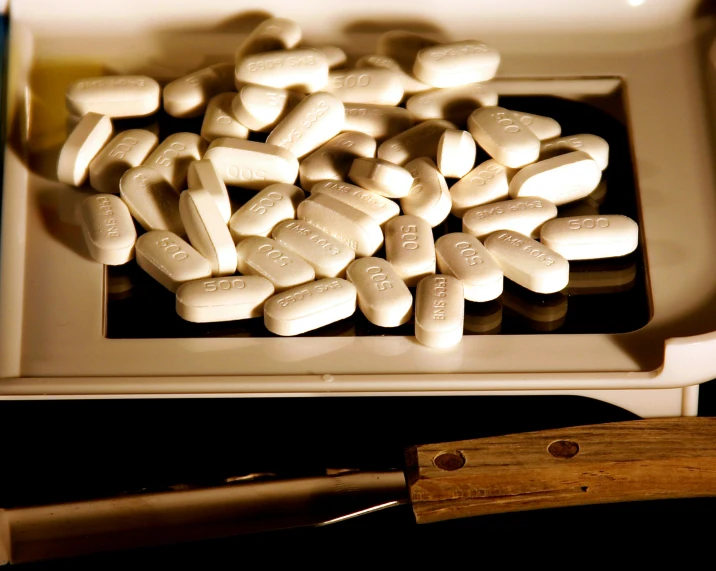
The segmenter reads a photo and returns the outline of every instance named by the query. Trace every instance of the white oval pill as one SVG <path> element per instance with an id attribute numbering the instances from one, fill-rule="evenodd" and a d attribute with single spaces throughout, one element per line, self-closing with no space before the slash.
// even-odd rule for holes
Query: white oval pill
<path id="1" fill-rule="evenodd" d="M 367 257 L 356 260 L 349 265 L 346 272 L 347 279 L 356 286 L 358 305 L 364 315 L 371 323 L 383 327 L 396 327 L 408 321 L 412 315 L 412 308 L 413 302 L 412 295 L 403 281 L 387 260 L 374 257 Z"/>
<path id="2" fill-rule="evenodd" d="M 206 108 L 200 134 L 205 139 L 210 142 L 221 137 L 231 137 L 239 139 L 247 139 L 249 134 L 249 129 L 238 121 L 233 114 L 232 105 L 234 99 L 237 94 L 233 91 L 218 94 L 211 98 Z"/>
<path id="3" fill-rule="evenodd" d="M 130 212 L 124 203 L 119 197 L 109 194 L 91 195 L 83 200 L 80 207 L 80 220 L 83 233 L 89 252 L 93 259 L 105 265 L 118 265 L 126 263 L 134 257 L 135 244 L 137 236 Z"/>
<path id="4" fill-rule="evenodd" d="M 382 68 L 395 72 L 403 88 L 404 95 L 408 96 L 428 90 L 432 89 L 432 87 L 416 79 L 409 73 L 404 70 L 396 60 L 386 55 L 375 54 L 361 57 L 356 63 L 356 68 Z M 407 68 L 412 70 L 412 67 Z"/>
<path id="5" fill-rule="evenodd" d="M 176 292 L 182 283 L 203 278 L 211 277 L 211 263 L 184 240 L 171 232 L 163 230 L 152 230 L 139 237 L 136 244 L 136 257 L 138 265 L 156 280 L 172 292 Z"/>
<path id="6" fill-rule="evenodd" d="M 299 44 L 302 38 L 302 32 L 300 26 L 295 22 L 286 18 L 268 18 L 255 27 L 241 44 L 235 53 L 235 63 L 240 63 L 243 58 L 248 55 L 258 53 L 293 48 Z"/>
<path id="7" fill-rule="evenodd" d="M 259 85 L 247 84 L 242 87 L 234 97 L 232 103 L 232 110 L 234 115 L 240 123 L 252 130 L 260 132 L 269 131 L 281 120 L 302 100 L 302 96 L 291 91 Z"/>
<path id="8" fill-rule="evenodd" d="M 385 225 L 385 247 L 386 259 L 390 262 L 397 273 L 408 287 L 414 287 L 426 275 L 434 274 L 436 270 L 436 255 L 433 234 L 430 224 L 420 217 L 409 215 L 404 215 L 392 219 Z"/>
<path id="9" fill-rule="evenodd" d="M 66 105 L 69 112 L 75 115 L 83 115 L 90 112 L 99 113 L 113 118 L 146 116 L 155 112 L 160 108 L 161 89 L 158 83 L 150 77 L 138 75 L 94 77 L 80 79 L 70 84 L 66 91 Z"/>
<path id="10" fill-rule="evenodd" d="M 307 222 L 300 220 L 286 220 L 276 225 L 272 232 L 272 237 L 282 246 L 290 250 L 308 262 L 314 269 L 317 279 L 329 277 L 342 277 L 345 273 L 345 269 L 355 258 L 355 253 L 351 248 L 334 237 Z"/>
<path id="11" fill-rule="evenodd" d="M 475 166 L 476 150 L 476 146 L 475 141 L 467 131 L 455 130 L 445 130 L 440 139 L 437 152 L 437 164 L 440 171 L 444 177 L 460 178 L 466 175 Z"/>
<path id="12" fill-rule="evenodd" d="M 528 196 L 539 197 L 549 200 L 558 206 L 564 204 L 578 200 L 587 196 L 597 187 L 601 178 L 601 170 L 596 162 L 587 154 L 581 151 L 575 151 L 540 161 L 522 169 L 510 180 L 509 191 L 510 197 L 517 198 Z"/>
<path id="13" fill-rule="evenodd" d="M 179 211 L 179 197 L 176 192 L 160 174 L 149 166 L 137 166 L 126 171 L 120 180 L 119 186 L 121 199 L 125 202 L 131 214 L 145 230 L 166 230 L 181 236 L 186 235 Z"/>
<path id="14" fill-rule="evenodd" d="M 298 218 L 309 222 L 348 245 L 355 251 L 357 257 L 371 256 L 383 245 L 383 233 L 378 223 L 371 217 L 363 212 L 344 203 L 331 196 L 321 193 L 310 197 L 299 204 L 297 211 Z"/>
<path id="15" fill-rule="evenodd" d="M 303 157 L 335 136 L 342 130 L 345 117 L 344 104 L 332 94 L 322 92 L 309 95 L 304 99 L 283 119 L 279 122 L 266 139 L 266 143 L 275 145 L 286 149 L 298 157 Z"/>
<path id="16" fill-rule="evenodd" d="M 492 203 L 479 206 L 466 211 L 463 217 L 462 231 L 481 239 L 498 230 L 512 230 L 529 236 L 536 239 L 543 224 L 557 216 L 557 207 L 552 203 L 544 199 L 527 197 L 518 199 Z"/>
<path id="17" fill-rule="evenodd" d="M 100 151 L 90 163 L 89 168 L 89 176 L 90 184 L 96 191 L 115 194 L 119 193 L 119 182 L 124 173 L 129 169 L 142 164 L 158 144 L 158 136 L 149 131 L 141 129 L 131 129 L 119 133 Z"/>
<path id="18" fill-rule="evenodd" d="M 221 278 L 207 278 L 184 283 L 176 291 L 176 310 L 178 315 L 188 321 L 198 323 L 221 322 L 253 318 L 262 316 L 264 303 L 275 293 L 273 285 L 269 280 L 260 276 L 229 276 Z"/>
<path id="19" fill-rule="evenodd" d="M 354 160 L 349 172 L 349 178 L 362 187 L 390 198 L 402 198 L 409 194 L 413 181 L 412 175 L 404 168 L 385 160 L 373 158 L 359 158 Z"/>
<path id="20" fill-rule="evenodd" d="M 328 63 L 324 54 L 314 49 L 307 48 L 301 49 L 272 51 L 249 55 L 236 64 L 236 85 L 238 89 L 245 83 L 252 83 L 277 88 L 289 89 L 303 93 L 311 93 L 316 92 L 324 88 L 328 81 Z"/>
<path id="21" fill-rule="evenodd" d="M 445 130 L 457 128 L 453 123 L 442 120 L 427 120 L 385 141 L 378 147 L 377 154 L 378 158 L 400 165 L 405 164 L 416 158 L 427 157 L 434 161 L 437 157 L 437 150 L 440 138 Z"/>
<path id="22" fill-rule="evenodd" d="M 190 162 L 201 159 L 207 147 L 206 141 L 196 133 L 179 132 L 167 136 L 145 160 L 144 164 L 153 168 L 162 174 L 177 192 L 186 187 L 187 172 Z"/>
<path id="23" fill-rule="evenodd" d="M 630 218 L 620 215 L 598 215 L 594 216 L 577 216 L 552 220 L 545 224 L 542 228 L 540 238 L 541 242 L 568 260 L 579 260 L 605 258 L 624 256 L 634 251 L 638 244 L 638 225 Z"/>
<path id="24" fill-rule="evenodd" d="M 483 107 L 475 111 L 468 117 L 468 129 L 479 145 L 493 158 L 503 165 L 513 168 L 521 167 L 537 160 L 539 155 L 540 141 L 536 135 L 514 117 L 510 111 L 501 107 Z"/>
<path id="25" fill-rule="evenodd" d="M 220 64 L 203 68 L 168 83 L 163 90 L 163 103 L 164 109 L 171 117 L 184 118 L 200 116 L 206 109 L 211 99 L 216 95 L 233 89 L 233 75 L 224 73 L 224 67 Z"/>
<path id="26" fill-rule="evenodd" d="M 348 317 L 355 313 L 357 296 L 355 286 L 346 280 L 339 278 L 327 278 L 290 289 L 269 299 L 264 306 L 264 324 L 268 330 L 278 335 L 284 336 L 295 335 L 313 330 Z"/>
<path id="27" fill-rule="evenodd" d="M 225 183 L 251 189 L 259 190 L 269 185 L 280 182 L 293 184 L 298 176 L 299 164 L 295 155 L 283 148 L 268 144 L 251 141 L 229 138 L 219 138 L 212 142 L 205 153 L 204 158 L 210 160 Z"/>
<path id="28" fill-rule="evenodd" d="M 396 61 L 405 69 L 412 70 L 416 58 L 420 50 L 427 47 L 433 46 L 439 44 L 436 40 L 421 34 L 400 30 L 394 30 L 382 34 L 378 40 L 376 50 L 377 54 L 390 57 Z"/>
<path id="29" fill-rule="evenodd" d="M 236 247 L 239 272 L 246 275 L 260 275 L 268 279 L 274 286 L 277 292 L 283 291 L 301 284 L 314 280 L 315 274 L 314 268 L 299 256 L 287 249 L 271 238 L 254 236 L 242 240 Z"/>
<path id="30" fill-rule="evenodd" d="M 379 194 L 352 184 L 328 180 L 320 182 L 313 186 L 312 195 L 325 194 L 333 197 L 369 215 L 380 225 L 400 214 L 400 208 L 397 203 Z"/>
<path id="31" fill-rule="evenodd" d="M 452 200 L 452 215 L 461 218 L 467 210 L 480 205 L 507 199 L 509 195 L 508 169 L 493 158 L 480 164 L 453 185 L 450 189 Z"/>
<path id="32" fill-rule="evenodd" d="M 463 335 L 465 299 L 462 282 L 453 276 L 437 274 L 425 277 L 418 284 L 415 303 L 415 335 L 418 342 L 429 347 L 442 348 L 452 347 L 460 342 Z"/>
<path id="33" fill-rule="evenodd" d="M 375 139 L 363 133 L 357 132 L 345 132 L 337 135 L 302 160 L 299 169 L 300 185 L 305 190 L 310 192 L 312 188 L 318 181 L 329 180 L 341 181 L 346 178 L 354 159 L 362 157 L 374 157 L 377 146 Z"/>
<path id="34" fill-rule="evenodd" d="M 305 198 L 304 192 L 296 186 L 284 183 L 279 183 L 268 186 L 256 194 L 237 210 L 232 216 L 229 223 L 229 228 L 236 243 L 250 236 L 269 236 L 273 228 L 281 221 L 295 218 L 297 205 Z"/>
<path id="35" fill-rule="evenodd" d="M 498 101 L 498 95 L 489 84 L 476 83 L 451 88 L 435 89 L 410 97 L 406 102 L 406 109 L 412 113 L 417 120 L 444 119 L 463 126 L 470 115 L 477 107 L 496 106 Z"/>
<path id="36" fill-rule="evenodd" d="M 500 63 L 500 54 L 493 48 L 478 40 L 467 40 L 453 43 L 432 46 L 421 49 L 416 58 L 413 70 L 416 77 L 420 80 L 435 87 L 449 87 L 490 80 L 495 76 Z"/>
<path id="37" fill-rule="evenodd" d="M 101 114 L 91 112 L 84 115 L 70 134 L 63 145 L 58 158 L 57 174 L 59 182 L 79 187 L 87 180 L 89 164 L 105 145 L 112 135 L 113 127 L 109 117 Z"/>
<path id="38" fill-rule="evenodd" d="M 504 273 L 505 277 L 528 289 L 537 293 L 555 293 L 565 288 L 569 280 L 569 263 L 564 257 L 542 244 L 518 232 L 501 230 L 489 235 L 485 241 L 485 246 L 492 255 Z"/>
<path id="39" fill-rule="evenodd" d="M 379 105 L 344 103 L 345 119 L 343 131 L 358 131 L 380 140 L 395 136 L 413 126 L 414 122 L 412 115 L 403 108 Z"/>
<path id="40" fill-rule="evenodd" d="M 579 134 L 577 135 L 567 136 L 542 142 L 540 152 L 542 158 L 548 158 L 561 151 L 582 151 L 586 153 L 597 162 L 602 171 L 608 166 L 609 152 L 609 144 L 601 137 L 590 134 Z"/>
<path id="41" fill-rule="evenodd" d="M 358 68 L 333 71 L 329 75 L 328 82 L 324 90 L 331 93 L 344 102 L 386 105 L 397 105 L 403 98 L 404 90 L 398 74 L 389 69 L 371 68 Z"/>
<path id="42" fill-rule="evenodd" d="M 409 194 L 399 200 L 403 213 L 417 216 L 427 221 L 430 226 L 434 227 L 443 222 L 451 211 L 452 199 L 444 177 L 439 171 L 433 161 L 427 158 L 420 158 L 412 160 L 404 166 L 413 177 L 413 182 Z"/>
<path id="43" fill-rule="evenodd" d="M 230 199 L 225 184 L 211 161 L 206 159 L 192 161 L 189 165 L 187 172 L 187 185 L 189 189 L 200 188 L 206 190 L 213 198 L 225 223 L 228 223 L 232 213 Z"/>
<path id="44" fill-rule="evenodd" d="M 322 45 L 320 46 L 312 46 L 316 49 L 323 53 L 328 63 L 329 68 L 333 68 L 343 66 L 347 61 L 347 55 L 344 50 L 337 46 L 333 45 Z"/>
<path id="45" fill-rule="evenodd" d="M 489 301 L 499 297 L 503 289 L 503 272 L 487 250 L 477 238 L 468 234 L 456 232 L 447 234 L 439 238 L 435 243 L 437 266 L 440 273 L 455 276 L 463 283 L 465 299 L 470 301 L 481 302 Z"/>
<path id="46" fill-rule="evenodd" d="M 527 127 L 541 140 L 549 139 L 559 137 L 561 133 L 561 126 L 557 121 L 549 117 L 533 114 L 514 111 L 510 112 L 523 125 Z"/>

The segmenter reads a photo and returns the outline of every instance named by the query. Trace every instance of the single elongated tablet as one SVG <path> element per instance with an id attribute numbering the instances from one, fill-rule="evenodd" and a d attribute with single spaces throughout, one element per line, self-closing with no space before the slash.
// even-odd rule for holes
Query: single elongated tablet
<path id="1" fill-rule="evenodd" d="M 347 55 L 344 50 L 337 46 L 333 45 L 321 45 L 319 46 L 312 46 L 316 49 L 323 53 L 327 60 L 329 68 L 332 69 L 344 65 L 347 61 Z"/>
<path id="2" fill-rule="evenodd" d="M 269 131 L 281 120 L 303 99 L 302 95 L 286 90 L 259 85 L 247 84 L 242 87 L 232 100 L 232 111 L 237 120 L 251 130 L 260 132 Z"/>
<path id="3" fill-rule="evenodd" d="M 251 236 L 269 236 L 273 228 L 281 221 L 295 218 L 297 205 L 305 198 L 304 191 L 293 185 L 282 183 L 278 183 L 269 186 L 260 191 L 239 208 L 232 216 L 229 223 L 229 228 L 236 243 Z"/>
<path id="4" fill-rule="evenodd" d="M 225 183 L 246 188 L 259 190 L 269 185 L 277 183 L 284 183 L 293 184 L 298 176 L 299 164 L 295 155 L 283 148 L 268 144 L 231 138 L 221 138 L 211 142 L 203 158 L 210 160 Z"/>
<path id="5" fill-rule="evenodd" d="M 200 133 L 203 138 L 210 142 L 218 138 L 225 137 L 231 137 L 241 139 L 247 139 L 249 134 L 249 129 L 241 123 L 238 120 L 233 114 L 232 104 L 234 99 L 237 94 L 232 91 L 218 94 L 212 97 L 207 105 Z"/>
<path id="6" fill-rule="evenodd" d="M 278 50 L 294 48 L 299 44 L 302 38 L 302 32 L 300 26 L 295 22 L 289 19 L 283 18 L 268 18 L 255 27 L 241 44 L 235 53 L 235 61 L 238 65 L 245 56 L 253 54 Z"/>
<path id="7" fill-rule="evenodd" d="M 352 69 L 338 70 L 330 72 L 325 91 L 331 93 L 343 102 L 362 103 L 385 105 L 397 105 L 402 100 L 404 93 L 403 87 L 398 74 L 390 69 L 372 68 L 354 68 Z"/>
<path id="8" fill-rule="evenodd" d="M 335 136 L 342 130 L 345 117 L 344 104 L 332 94 L 322 92 L 310 95 L 304 99 L 283 119 L 276 126 L 267 138 L 266 143 L 285 148 L 299 158 L 308 154 Z"/>
<path id="9" fill-rule="evenodd" d="M 385 227 L 385 247 L 386 259 L 390 262 L 397 273 L 408 287 L 414 287 L 426 275 L 434 274 L 436 270 L 436 256 L 433 235 L 430 224 L 422 218 L 410 215 L 403 215 L 390 220 Z"/>
<path id="10" fill-rule="evenodd" d="M 551 220 L 542 227 L 540 238 L 541 242 L 568 260 L 579 260 L 618 257 L 626 255 L 637 249 L 639 232 L 637 223 L 625 216 L 619 215 L 597 215 L 595 216 L 576 216 Z"/>
<path id="11" fill-rule="evenodd" d="M 590 134 L 580 134 L 554 139 L 546 140 L 541 143 L 540 154 L 541 158 L 548 158 L 564 151 L 582 151 L 586 153 L 597 162 L 602 171 L 608 166 L 609 152 L 609 144 L 601 137 Z"/>
<path id="12" fill-rule="evenodd" d="M 539 197 L 549 200 L 558 206 L 564 204 L 578 200 L 587 196 L 597 187 L 601 179 L 601 170 L 596 162 L 587 153 L 580 151 L 575 151 L 543 160 L 522 169 L 510 180 L 509 191 L 510 197 L 517 198 L 528 196 Z"/>
<path id="13" fill-rule="evenodd" d="M 119 193 L 119 182 L 124 173 L 129 169 L 142 164 L 158 144 L 158 136 L 149 131 L 141 129 L 130 129 L 119 133 L 96 155 L 89 165 L 89 176 L 90 184 L 96 191 L 115 194 Z"/>
<path id="14" fill-rule="evenodd" d="M 300 220 L 286 220 L 276 225 L 272 232 L 272 238 L 283 247 L 288 249 L 302 258 L 314 268 L 317 280 L 329 277 L 343 277 L 347 266 L 355 259 L 355 253 L 351 248 L 334 237 L 307 222 Z"/>
<path id="15" fill-rule="evenodd" d="M 383 327 L 396 327 L 408 321 L 412 315 L 413 298 L 408 288 L 389 262 L 381 258 L 373 257 L 366 257 L 354 261 L 347 268 L 346 277 L 356 287 L 357 293 L 358 306 L 367 319 L 373 324 Z"/>
<path id="16" fill-rule="evenodd" d="M 349 183 L 326 180 L 320 182 L 313 186 L 311 195 L 325 194 L 334 197 L 342 202 L 367 214 L 379 224 L 382 225 L 392 218 L 400 214 L 400 208 L 397 203 L 377 193 Z"/>
<path id="17" fill-rule="evenodd" d="M 208 192 L 202 189 L 192 189 L 181 192 L 179 203 L 180 214 L 188 237 L 192 245 L 210 262 L 212 269 L 212 275 L 217 276 L 230 275 L 236 272 L 236 253 L 234 244 L 230 234 L 214 200 Z"/>
<path id="18" fill-rule="evenodd" d="M 189 189 L 201 188 L 207 191 L 213 198 L 223 219 L 227 224 L 231 216 L 231 205 L 227 189 L 222 179 L 211 161 L 207 159 L 191 161 L 187 170 L 187 185 Z"/>
<path id="19" fill-rule="evenodd" d="M 407 196 L 410 191 L 413 181 L 412 175 L 404 168 L 385 160 L 373 158 L 356 158 L 349 171 L 349 178 L 362 187 L 390 198 L 401 198 Z"/>
<path id="20" fill-rule="evenodd" d="M 236 253 L 238 257 L 238 268 L 241 273 L 247 275 L 261 275 L 270 281 L 278 292 L 315 280 L 315 273 L 314 268 L 299 256 L 279 244 L 271 238 L 254 236 L 241 241 L 236 248 Z"/>
<path id="21" fill-rule="evenodd" d="M 89 164 L 105 145 L 112 135 L 112 125 L 110 117 L 92 112 L 83 116 L 64 143 L 58 158 L 57 175 L 60 182 L 70 185 L 79 187 L 87 180 Z"/>
<path id="22" fill-rule="evenodd" d="M 161 230 L 152 230 L 139 237 L 136 243 L 136 259 L 139 266 L 174 294 L 182 283 L 203 278 L 211 277 L 211 263 L 183 239 L 169 231 Z"/>
<path id="23" fill-rule="evenodd" d="M 444 119 L 460 125 L 464 125 L 470 114 L 479 107 L 496 106 L 498 102 L 498 96 L 490 84 L 475 83 L 462 86 L 432 90 L 410 97 L 406 102 L 406 109 L 412 113 L 417 120 Z"/>
<path id="24" fill-rule="evenodd" d="M 488 235 L 498 230 L 512 230 L 529 236 L 536 239 L 543 224 L 557 216 L 557 207 L 552 203 L 544 199 L 526 197 L 513 200 L 492 203 L 479 206 L 469 209 L 463 216 L 463 232 L 473 235 L 479 239 L 483 239 Z"/>
<path id="25" fill-rule="evenodd" d="M 202 158 L 207 147 L 206 141 L 196 133 L 180 132 L 166 137 L 147 158 L 144 162 L 145 165 L 150 166 L 162 174 L 177 192 L 186 187 L 187 171 L 191 162 Z"/>
<path id="26" fill-rule="evenodd" d="M 328 81 L 329 66 L 324 54 L 318 50 L 309 48 L 302 49 L 282 50 L 258 53 L 246 56 L 236 65 L 235 79 L 237 88 L 241 88 L 246 83 L 252 83 L 277 88 L 287 89 L 303 93 L 313 93 L 319 91 L 325 87 Z"/>
<path id="27" fill-rule="evenodd" d="M 463 233 L 449 233 L 439 238 L 435 243 L 437 266 L 440 273 L 454 276 L 460 280 L 463 284 L 465 299 L 470 301 L 481 302 L 489 301 L 499 297 L 503 289 L 503 272 L 482 243 L 476 237 Z"/>
<path id="28" fill-rule="evenodd" d="M 440 172 L 434 162 L 428 158 L 420 158 L 412 160 L 404 166 L 413 177 L 413 182 L 409 194 L 399 200 L 404 214 L 414 215 L 423 219 L 433 228 L 444 221 L 450 212 L 452 204 L 452 199 L 444 177 Z"/>
<path id="29" fill-rule="evenodd" d="M 183 237 L 185 233 L 179 210 L 179 197 L 171 185 L 156 171 L 150 167 L 144 166 L 137 166 L 126 171 L 120 180 L 120 196 L 127 206 L 133 218 L 146 230 L 166 230 Z"/>
<path id="30" fill-rule="evenodd" d="M 233 73 L 226 73 L 233 70 L 233 64 L 218 64 L 200 69 L 177 79 L 167 84 L 163 90 L 163 102 L 164 110 L 173 117 L 182 118 L 196 117 L 204 113 L 211 99 L 217 94 L 233 90 Z"/>
<path id="31" fill-rule="evenodd" d="M 179 316 L 188 321 L 198 323 L 221 322 L 261 317 L 263 313 L 263 307 L 267 299 L 274 295 L 275 291 L 270 281 L 260 276 L 231 276 L 216 278 L 206 278 L 184 283 L 176 291 L 176 310 Z"/>
<path id="32" fill-rule="evenodd" d="M 440 348 L 447 348 L 457 345 L 462 339 L 463 333 L 465 300 L 462 282 L 453 276 L 437 274 L 425 277 L 418 284 L 415 303 L 415 335 L 418 342 L 429 347 Z"/>
<path id="33" fill-rule="evenodd" d="M 509 195 L 509 169 L 494 159 L 489 159 L 476 167 L 453 185 L 450 189 L 452 201 L 452 207 L 451 211 L 454 216 L 461 218 L 467 210 L 480 205 L 507 199 Z"/>
<path id="34" fill-rule="evenodd" d="M 512 115 L 523 125 L 527 127 L 541 140 L 551 139 L 560 136 L 561 132 L 561 126 L 557 121 L 549 117 L 539 115 L 520 112 L 512 110 Z"/>
<path id="35" fill-rule="evenodd" d="M 440 139 L 437 152 L 437 166 L 444 177 L 461 178 L 475 167 L 476 149 L 475 141 L 467 131 L 455 130 L 445 130 Z"/>
<path id="36" fill-rule="evenodd" d="M 457 128 L 453 123 L 442 120 L 427 120 L 385 141 L 378 147 L 377 154 L 378 158 L 400 165 L 405 164 L 416 158 L 427 157 L 434 161 L 437 159 L 437 151 L 440 138 L 445 130 Z"/>
<path id="37" fill-rule="evenodd" d="M 414 120 L 411 114 L 404 108 L 380 105 L 345 103 L 345 119 L 343 131 L 358 131 L 366 134 L 378 140 L 382 140 L 396 135 L 414 126 Z"/>
<path id="38" fill-rule="evenodd" d="M 420 50 L 416 58 L 413 68 L 413 72 L 418 79 L 435 87 L 449 87 L 490 80 L 495 76 L 500 63 L 500 54 L 493 48 L 478 40 L 467 40 L 458 42 L 427 47 Z"/>
<path id="39" fill-rule="evenodd" d="M 343 181 L 346 177 L 355 158 L 366 158 L 375 156 L 377 145 L 375 139 L 363 133 L 357 132 L 345 132 L 335 136 L 301 161 L 299 169 L 300 184 L 304 190 L 310 191 L 317 182 L 327 180 Z"/>
<path id="40" fill-rule="evenodd" d="M 357 295 L 355 286 L 346 280 L 339 278 L 326 278 L 314 282 L 302 285 L 276 295 L 269 299 L 264 306 L 264 324 L 269 331 L 282 336 L 290 336 L 310 331 L 351 316 L 355 311 L 356 307 Z"/>
<path id="41" fill-rule="evenodd" d="M 420 50 L 424 48 L 437 45 L 439 43 L 436 39 L 420 34 L 412 32 L 400 30 L 394 30 L 382 34 L 378 40 L 376 50 L 377 54 L 387 56 L 398 62 L 404 69 L 412 71 L 415 60 Z"/>
<path id="42" fill-rule="evenodd" d="M 89 252 L 93 259 L 105 265 L 120 265 L 126 263 L 134 257 L 135 244 L 137 236 L 130 212 L 119 197 L 109 194 L 100 194 L 87 197 L 81 204 L 80 211 L 80 219 L 82 230 Z"/>
<path id="43" fill-rule="evenodd" d="M 497 106 L 481 108 L 473 112 L 468 119 L 468 129 L 479 145 L 493 158 L 503 165 L 513 168 L 521 167 L 535 161 L 539 156 L 540 140 L 529 128 L 521 124 L 517 118 L 507 109 Z"/>
<path id="44" fill-rule="evenodd" d="M 161 89 L 158 83 L 150 77 L 138 75 L 119 75 L 111 76 L 83 78 L 71 83 L 66 90 L 66 106 L 70 114 L 82 116 L 87 113 L 93 112 L 108 116 L 112 118 L 145 116 L 155 112 L 160 108 Z"/>
<path id="45" fill-rule="evenodd" d="M 404 95 L 408 96 L 428 90 L 432 89 L 432 87 L 414 78 L 411 74 L 412 67 L 407 67 L 408 71 L 402 68 L 400 64 L 394 59 L 385 55 L 375 54 L 361 57 L 356 63 L 356 68 L 380 68 L 393 71 L 397 76 L 403 89 Z"/>
<path id="46" fill-rule="evenodd" d="M 489 235 L 485 241 L 485 246 L 502 269 L 507 278 L 532 291 L 545 294 L 558 292 L 567 286 L 569 279 L 569 262 L 562 256 L 548 247 L 518 232 L 501 230 Z"/>

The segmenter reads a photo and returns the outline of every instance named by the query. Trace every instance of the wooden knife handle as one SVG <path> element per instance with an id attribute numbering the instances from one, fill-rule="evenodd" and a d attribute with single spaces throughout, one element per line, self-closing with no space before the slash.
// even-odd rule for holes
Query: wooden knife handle
<path id="1" fill-rule="evenodd" d="M 716 496 L 716 418 L 692 417 L 642 420 L 584 426 L 413 447 L 407 450 L 407 478 L 411 500 L 418 524 L 479 515 L 555 507 L 659 499 Z"/>

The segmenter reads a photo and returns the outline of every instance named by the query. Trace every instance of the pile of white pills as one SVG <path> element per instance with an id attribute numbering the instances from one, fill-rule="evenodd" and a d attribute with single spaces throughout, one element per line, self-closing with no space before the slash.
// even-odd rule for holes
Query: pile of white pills
<path id="1" fill-rule="evenodd" d="M 465 301 L 488 302 L 502 295 L 504 277 L 540 295 L 559 292 L 569 284 L 569 261 L 624 256 L 634 251 L 638 243 L 638 224 L 622 215 L 587 215 L 558 218 L 558 207 L 585 198 L 596 189 L 609 160 L 607 141 L 591 133 L 562 137 L 558 121 L 501 107 L 490 85 L 501 60 L 497 51 L 477 39 L 443 44 L 410 32 L 388 32 L 379 39 L 375 54 L 364 56 L 347 69 L 345 53 L 333 46 L 305 47 L 297 23 L 274 17 L 260 24 L 238 48 L 234 62 L 212 65 L 162 86 L 147 76 L 114 76 L 80 79 L 66 89 L 66 105 L 76 124 L 58 156 L 58 180 L 77 187 L 88 183 L 98 192 L 83 201 L 79 216 L 90 255 L 102 264 L 119 265 L 134 259 L 143 270 L 176 295 L 176 311 L 185 320 L 204 323 L 261 317 L 269 331 L 281 336 L 302 334 L 350 316 L 359 308 L 368 321 L 380 327 L 397 327 L 414 318 L 416 340 L 430 347 L 450 347 L 462 339 Z M 161 141 L 151 129 L 131 129 L 114 134 L 112 119 L 150 116 L 162 108 L 175 118 L 203 117 L 200 134 L 179 131 Z M 462 232 L 447 233 L 434 242 L 432 230 L 450 216 L 462 219 Z M 244 197 L 242 206 L 233 211 L 227 184 Z M 483 151 L 492 158 L 476 165 L 476 156 Z M 250 139 L 253 133 L 264 133 L 265 143 Z M 135 222 L 145 231 L 138 239 Z"/>

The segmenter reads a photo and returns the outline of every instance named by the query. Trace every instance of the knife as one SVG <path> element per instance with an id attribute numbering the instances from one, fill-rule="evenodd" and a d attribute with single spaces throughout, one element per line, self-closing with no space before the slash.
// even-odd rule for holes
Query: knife
<path id="1" fill-rule="evenodd" d="M 281 480 L 263 480 L 257 475 L 214 487 L 128 495 L 111 498 L 34 507 L 0 510 L 0 564 L 35 561 L 296 527 L 325 525 L 402 504 L 410 504 L 418 524 L 489 514 L 558 507 L 645 500 L 716 496 L 716 418 L 693 417 L 640 420 L 583 426 L 410 447 L 405 454 L 405 470 L 378 472 L 338 471 L 319 476 Z"/>

